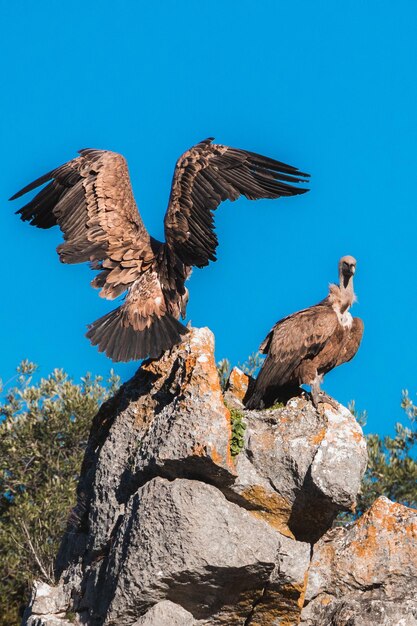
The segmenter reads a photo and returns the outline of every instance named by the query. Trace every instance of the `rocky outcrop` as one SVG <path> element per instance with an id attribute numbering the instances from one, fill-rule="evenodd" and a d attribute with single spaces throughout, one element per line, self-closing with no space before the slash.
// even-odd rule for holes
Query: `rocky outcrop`
<path id="1" fill-rule="evenodd" d="M 318 413 L 306 398 L 294 398 L 285 407 L 263 411 L 246 412 L 247 435 L 245 447 L 236 459 L 236 480 L 226 491 L 228 497 L 242 506 L 255 512 L 282 533 L 299 540 L 314 543 L 331 525 L 339 511 L 354 509 L 355 501 L 366 464 L 366 445 L 359 426 L 348 410 L 340 405 L 337 412 L 330 407 L 324 407 L 323 412 Z"/>
<path id="2" fill-rule="evenodd" d="M 308 626 L 315 626 L 319 624 L 337 626 L 417 626 L 417 511 L 380 497 L 360 519 L 349 527 L 337 528 L 328 532 L 314 547 L 301 624 Z"/>
<path id="3" fill-rule="evenodd" d="M 160 359 L 143 363 L 135 376 L 108 402 L 103 405 L 93 423 L 78 486 L 78 502 L 70 518 L 57 560 L 57 587 L 47 589 L 48 604 L 43 611 L 36 592 L 23 622 L 31 626 L 67 626 L 67 622 L 96 626 L 107 625 L 140 626 L 189 625 L 270 626 L 299 624 L 301 616 L 307 626 L 327 624 L 323 606 L 331 606 L 332 616 L 363 600 L 364 596 L 344 591 L 346 582 L 335 584 L 337 568 L 329 562 L 327 579 L 320 570 L 322 542 L 337 541 L 329 529 L 339 512 L 353 509 L 366 461 L 366 446 L 360 427 L 346 408 L 324 405 L 317 412 L 306 397 L 293 398 L 288 404 L 263 411 L 245 411 L 242 404 L 250 379 L 238 369 L 233 371 L 224 397 L 221 390 L 215 364 L 213 337 L 208 329 L 193 329 L 182 344 Z M 351 604 L 344 606 L 338 599 L 349 596 Z M 339 529 L 336 536 L 353 530 Z M 331 595 L 332 603 L 321 599 Z"/>

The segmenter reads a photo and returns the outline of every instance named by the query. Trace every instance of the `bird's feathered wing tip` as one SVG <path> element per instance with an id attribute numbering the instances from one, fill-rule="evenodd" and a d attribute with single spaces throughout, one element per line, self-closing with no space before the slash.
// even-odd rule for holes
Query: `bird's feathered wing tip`
<path id="1" fill-rule="evenodd" d="M 310 177 L 308 173 L 301 171 L 296 167 L 283 162 L 259 154 L 251 151 L 229 148 L 228 149 L 230 153 L 238 153 L 245 154 L 249 159 L 252 166 L 269 170 L 275 174 L 279 173 L 281 180 L 286 180 L 289 182 L 306 183 Z M 214 141 L 214 137 L 208 137 L 208 138 L 199 142 L 196 146 L 210 145 Z M 299 189 L 298 193 L 304 193 L 310 190 L 308 189 Z M 287 174 L 289 178 L 282 177 L 283 174 Z M 213 146 L 215 149 L 217 146 Z"/>
<path id="2" fill-rule="evenodd" d="M 54 171 L 51 171 L 27 185 L 9 198 L 9 201 L 12 201 L 22 196 L 30 191 L 47 182 L 53 177 Z"/>
<path id="3" fill-rule="evenodd" d="M 87 338 L 111 359 L 117 362 L 124 362 L 143 359 L 147 357 L 155 358 L 182 341 L 182 336 L 189 332 L 187 328 L 168 313 L 162 317 L 153 316 L 151 325 L 140 331 L 136 330 L 130 325 L 125 325 L 121 306 L 100 318 L 88 326 Z"/>
<path id="4" fill-rule="evenodd" d="M 60 201 L 62 194 L 62 188 L 53 183 L 49 183 L 46 187 L 41 190 L 30 202 L 15 212 L 20 216 L 23 221 L 28 221 L 33 225 L 39 228 L 47 229 L 57 225 L 57 219 L 53 212 L 53 208 Z M 28 192 L 49 181 L 53 176 L 53 172 L 48 173 L 27 186 L 12 196 L 9 200 L 15 200 Z"/>

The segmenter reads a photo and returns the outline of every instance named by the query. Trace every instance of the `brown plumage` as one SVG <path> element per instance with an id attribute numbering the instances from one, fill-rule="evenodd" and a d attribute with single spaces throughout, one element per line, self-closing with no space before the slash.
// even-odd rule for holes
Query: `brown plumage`
<path id="1" fill-rule="evenodd" d="M 352 317 L 348 310 L 356 298 L 353 289 L 353 278 L 356 268 L 356 260 L 350 256 L 344 256 L 339 262 L 339 285 L 330 285 L 328 296 L 318 304 L 293 314 L 277 322 L 260 347 L 260 351 L 267 355 L 256 381 L 251 396 L 246 404 L 249 409 L 261 408 L 273 404 L 275 400 L 288 397 L 302 384 L 310 385 L 313 401 L 315 405 L 325 396 L 320 390 L 320 384 L 323 377 L 327 372 L 341 364 L 349 361 L 355 356 L 360 344 L 364 328 L 362 320 Z"/>
<path id="2" fill-rule="evenodd" d="M 216 259 L 217 238 L 215 234 L 213 212 L 224 199 L 235 200 L 242 194 L 250 199 L 290 196 L 303 193 L 308 190 L 293 185 L 304 181 L 308 176 L 293 167 L 254 153 L 214 144 L 211 138 L 196 145 L 182 155 L 176 164 L 168 207 L 164 221 L 166 242 L 162 243 L 150 237 L 139 215 L 133 195 L 126 161 L 121 155 L 109 151 L 88 149 L 80 151 L 80 156 L 48 173 L 27 186 L 10 199 L 15 199 L 43 184 L 48 183 L 31 201 L 18 211 L 22 219 L 40 228 L 61 227 L 65 242 L 56 249 L 63 263 L 90 262 L 92 268 L 100 272 L 92 282 L 102 297 L 113 299 L 127 291 L 124 303 L 89 326 L 87 337 L 114 361 L 125 361 L 157 356 L 180 341 L 188 329 L 178 321 L 180 315 L 184 318 L 188 295 L 185 283 L 193 266 L 202 267 Z"/>

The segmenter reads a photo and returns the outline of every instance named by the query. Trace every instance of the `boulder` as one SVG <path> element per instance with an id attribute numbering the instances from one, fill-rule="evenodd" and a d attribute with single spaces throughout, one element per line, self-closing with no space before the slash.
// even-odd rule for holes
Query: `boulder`
<path id="1" fill-rule="evenodd" d="M 164 600 L 155 605 L 133 624 L 133 626 L 195 626 L 197 623 L 191 614 L 180 606 L 168 600 Z"/>
<path id="2" fill-rule="evenodd" d="M 307 626 L 413 626 L 417 624 L 417 511 L 380 497 L 365 514 L 350 526 L 332 529 L 315 545 L 309 575 L 301 624 Z"/>
<path id="3" fill-rule="evenodd" d="M 354 509 L 358 492 L 367 461 L 366 443 L 359 425 L 351 413 L 340 404 L 336 410 L 326 404 L 320 412 L 315 409 L 309 400 L 300 396 L 289 401 L 286 406 L 264 411 L 246 411 L 243 416 L 247 426 L 245 446 L 236 461 L 237 478 L 225 492 L 230 499 L 249 509 L 287 536 L 314 543 L 330 526 L 340 511 Z"/>
<path id="4" fill-rule="evenodd" d="M 68 614 L 67 609 L 69 603 L 69 599 L 61 585 L 55 586 L 49 584 L 42 581 L 35 581 L 32 586 L 31 597 L 28 609 L 27 608 L 24 615 L 23 622 L 29 626 L 73 626 L 72 622 L 67 619 Z"/>

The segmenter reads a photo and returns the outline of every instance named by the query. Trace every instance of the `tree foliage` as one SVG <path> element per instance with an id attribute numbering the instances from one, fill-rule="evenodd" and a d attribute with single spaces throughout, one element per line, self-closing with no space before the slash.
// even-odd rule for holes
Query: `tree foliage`
<path id="1" fill-rule="evenodd" d="M 28 587 L 34 577 L 49 582 L 53 581 L 53 564 L 68 515 L 75 501 L 75 489 L 92 419 L 102 402 L 115 391 L 119 380 L 112 374 L 104 384 L 102 379 L 88 374 L 77 385 L 61 370 L 54 370 L 50 376 L 34 383 L 32 378 L 37 366 L 26 361 L 18 367 L 15 387 L 4 390 L 0 408 L 0 557 L 2 566 L 0 572 L 0 626 L 20 624 L 19 613 L 21 605 L 27 601 Z"/>
<path id="2" fill-rule="evenodd" d="M 417 433 L 417 406 L 413 404 L 406 389 L 402 395 L 401 407 L 405 413 L 406 425 L 399 422 L 395 424 L 395 435 L 382 437 L 377 434 L 366 435 L 368 451 L 368 466 L 362 484 L 361 491 L 358 501 L 357 514 L 361 514 L 368 509 L 376 498 L 383 495 L 394 501 L 399 502 L 411 507 L 417 507 L 417 462 L 416 455 Z M 362 422 L 366 416 L 362 413 Z"/>

